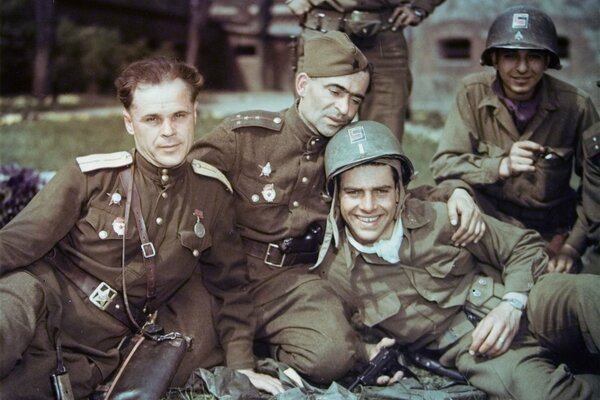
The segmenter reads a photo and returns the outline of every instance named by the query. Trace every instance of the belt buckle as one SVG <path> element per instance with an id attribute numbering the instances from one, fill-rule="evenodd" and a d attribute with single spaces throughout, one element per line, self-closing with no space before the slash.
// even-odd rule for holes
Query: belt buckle
<path id="1" fill-rule="evenodd" d="M 277 268 L 281 268 L 284 264 L 286 256 L 287 255 L 283 253 L 282 252 L 283 256 L 281 259 L 280 263 L 275 263 L 268 261 L 268 259 L 270 255 L 273 248 L 280 249 L 279 245 L 273 243 L 269 243 L 267 249 L 264 259 L 264 263 L 270 266 L 276 267 Z"/>
<path id="2" fill-rule="evenodd" d="M 156 252 L 152 242 L 142 243 L 141 247 L 144 258 L 150 258 L 156 255 Z"/>
<path id="3" fill-rule="evenodd" d="M 110 305 L 112 301 L 117 295 L 117 291 L 104 282 L 101 282 L 94 290 L 89 296 L 89 300 L 99 309 L 104 311 Z"/>

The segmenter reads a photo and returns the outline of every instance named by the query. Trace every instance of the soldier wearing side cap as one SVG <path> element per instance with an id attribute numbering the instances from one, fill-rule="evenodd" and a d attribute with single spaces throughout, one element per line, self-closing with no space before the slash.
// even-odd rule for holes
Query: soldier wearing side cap
<path id="1" fill-rule="evenodd" d="M 65 166 L 14 219 L 0 231 L 0 397 L 4 399 L 53 399 L 52 374 L 64 398 L 87 398 L 97 386 L 112 377 L 121 360 L 120 344 L 151 321 L 154 333 L 161 324 L 165 334 L 176 332 L 193 338 L 190 352 L 186 352 L 177 372 L 165 370 L 162 359 L 132 374 L 150 379 L 150 370 L 160 374 L 176 373 L 172 383 L 179 386 L 184 384 L 194 368 L 216 366 L 226 360 L 232 368 L 253 368 L 252 337 L 253 332 L 252 307 L 244 289 L 247 277 L 246 260 L 234 223 L 233 198 L 229 181 L 215 168 L 199 161 L 187 162 L 186 158 L 193 141 L 196 117 L 195 102 L 203 79 L 193 66 L 161 58 L 137 61 L 128 66 L 115 82 L 121 102 L 126 130 L 136 139 L 134 151 L 83 156 Z M 146 384 L 134 390 L 142 399 Z"/>
<path id="2" fill-rule="evenodd" d="M 420 25 L 444 0 L 287 0 L 286 4 L 299 19 L 303 30 L 301 39 L 304 41 L 328 31 L 340 31 L 346 33 L 374 66 L 374 73 L 371 84 L 372 89 L 367 95 L 359 113 L 361 119 L 375 120 L 389 127 L 402 142 L 404 126 L 409 107 L 409 97 L 412 90 L 412 76 L 409 66 L 409 55 L 405 29 Z M 297 67 L 301 70 L 303 57 L 300 50 Z"/>
<path id="3" fill-rule="evenodd" d="M 257 322 L 256 340 L 268 347 L 271 356 L 289 365 L 314 382 L 328 382 L 344 375 L 356 361 L 355 349 L 350 345 L 353 332 L 344 317 L 341 304 L 325 282 L 317 275 L 309 273 L 308 268 L 315 262 L 330 199 L 324 191 L 323 154 L 328 139 L 353 119 L 367 91 L 370 77 L 369 63 L 361 51 L 356 48 L 345 34 L 334 31 L 306 42 L 304 68 L 296 77 L 297 104 L 280 112 L 248 111 L 229 118 L 193 146 L 189 157 L 208 162 L 221 170 L 233 185 L 238 227 L 247 253 L 251 283 L 248 289 L 253 297 Z M 461 205 L 450 199 L 454 209 L 462 207 L 461 213 L 460 242 L 477 239 L 483 232 L 476 210 L 466 209 L 473 206 L 470 197 L 463 191 L 468 200 Z M 474 228 L 467 234 L 468 226 Z"/>
<path id="4" fill-rule="evenodd" d="M 461 179 L 473 187 L 479 204 L 486 213 L 516 225 L 537 230 L 548 243 L 547 250 L 552 257 L 556 256 L 575 220 L 577 195 L 570 185 L 575 153 L 582 140 L 582 133 L 598 120 L 598 114 L 589 96 L 571 85 L 545 73 L 548 68 L 561 69 L 557 33 L 553 22 L 544 12 L 529 6 L 514 6 L 498 16 L 489 29 L 486 47 L 481 58 L 482 65 L 494 66 L 494 71 L 474 74 L 463 79 L 445 125 L 444 132 L 432 161 L 431 168 L 435 181 L 439 183 L 447 179 Z M 580 168 L 576 165 L 575 173 L 580 174 Z"/>
<path id="5" fill-rule="evenodd" d="M 365 358 L 394 343 L 411 352 L 438 358 L 441 365 L 458 370 L 470 384 L 486 392 L 493 399 L 538 400 L 563 399 L 596 399 L 600 394 L 600 316 L 597 305 L 600 301 L 600 276 L 587 274 L 543 274 L 548 260 L 541 237 L 536 231 L 519 228 L 484 215 L 487 231 L 479 242 L 460 249 L 450 243 L 451 229 L 444 204 L 415 199 L 405 190 L 413 174 L 412 163 L 390 130 L 375 121 L 358 121 L 342 129 L 329 141 L 325 154 L 325 166 L 328 192 L 333 198 L 324 241 L 315 267 L 332 285 L 357 321 L 381 333 L 384 338 Z"/>

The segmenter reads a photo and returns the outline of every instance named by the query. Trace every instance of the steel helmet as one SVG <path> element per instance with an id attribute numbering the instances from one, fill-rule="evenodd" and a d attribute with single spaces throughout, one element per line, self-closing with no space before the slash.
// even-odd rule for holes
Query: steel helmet
<path id="1" fill-rule="evenodd" d="M 338 131 L 329 142 L 326 148 L 324 159 L 327 182 L 327 191 L 331 196 L 334 192 L 334 179 L 343 172 L 356 166 L 380 159 L 397 159 L 401 163 L 392 165 L 401 177 L 404 185 L 408 184 L 414 172 L 414 168 L 410 160 L 405 156 L 400 143 L 388 127 L 375 121 L 359 121 L 350 124 Z"/>
<path id="2" fill-rule="evenodd" d="M 533 7 L 520 5 L 511 7 L 498 16 L 492 24 L 489 30 L 486 43 L 486 47 L 481 56 L 481 65 L 493 65 L 492 60 L 492 54 L 495 49 L 515 49 L 544 50 L 549 54 L 550 60 L 548 68 L 561 69 L 560 59 L 558 55 L 558 39 L 555 26 L 550 17 L 545 13 Z"/>

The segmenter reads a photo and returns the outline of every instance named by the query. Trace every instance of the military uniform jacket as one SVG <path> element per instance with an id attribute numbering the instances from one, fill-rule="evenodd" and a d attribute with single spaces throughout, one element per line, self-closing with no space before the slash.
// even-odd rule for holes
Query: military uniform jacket
<path id="1" fill-rule="evenodd" d="M 285 238 L 302 236 L 312 221 L 324 221 L 328 212 L 330 198 L 324 194 L 325 182 L 323 158 L 327 139 L 312 132 L 300 118 L 295 106 L 280 112 L 251 111 L 236 115 L 226 120 L 213 131 L 194 144 L 189 156 L 208 162 L 222 171 L 232 184 L 235 195 L 235 205 L 238 229 L 242 237 L 266 243 L 276 243 Z M 251 279 L 258 284 L 274 284 L 261 292 L 266 296 L 257 301 L 267 301 L 295 288 L 304 281 L 319 278 L 302 272 L 297 266 L 274 269 L 269 268 L 260 260 L 249 257 Z M 271 278 L 284 272 L 289 278 L 286 283 Z"/>
<path id="2" fill-rule="evenodd" d="M 244 255 L 239 238 L 233 226 L 234 214 L 231 195 L 218 180 L 196 175 L 190 163 L 172 169 L 161 169 L 150 164 L 138 154 L 135 158 L 134 178 L 141 200 L 141 206 L 149 237 L 156 250 L 156 297 L 152 303 L 156 308 L 165 303 L 198 268 L 207 289 L 222 302 L 217 315 L 217 328 L 228 360 L 240 367 L 253 366 L 251 341 L 253 326 L 250 300 L 241 288 L 246 284 L 247 274 Z M 0 275 L 36 263 L 36 274 L 47 274 L 52 264 L 63 263 L 83 270 L 121 292 L 121 263 L 123 240 L 125 234 L 126 289 L 130 302 L 141 308 L 145 302 L 147 284 L 140 246 L 140 237 L 131 211 L 127 232 L 123 228 L 127 193 L 120 182 L 119 173 L 123 168 L 131 168 L 132 157 L 128 152 L 116 153 L 118 167 L 96 169 L 84 173 L 75 162 L 61 169 L 20 214 L 0 231 Z M 62 295 L 66 310 L 62 320 L 73 322 L 72 326 L 63 323 L 62 330 L 79 341 L 80 351 L 92 353 L 101 368 L 111 340 L 128 332 L 126 327 L 110 331 L 105 327 L 116 321 L 90 303 L 62 273 L 55 272 L 59 285 L 53 288 Z M 194 226 L 200 220 L 206 231 L 202 238 L 195 234 Z"/>
<path id="3" fill-rule="evenodd" d="M 581 147 L 578 156 L 583 167 L 583 173 L 581 187 L 581 201 L 577 209 L 578 218 L 567 240 L 567 242 L 582 254 L 589 243 L 595 246 L 600 246 L 600 122 L 598 122 L 584 132 Z"/>
<path id="4" fill-rule="evenodd" d="M 506 201 L 521 207 L 547 209 L 557 206 L 574 197 L 573 191 L 569 186 L 575 150 L 579 144 L 582 133 L 599 118 L 589 96 L 567 83 L 545 74 L 542 80 L 542 100 L 536 115 L 523 133 L 519 133 L 508 110 L 494 92 L 492 86 L 496 78 L 496 72 L 484 72 L 468 76 L 462 82 L 449 115 L 436 153 L 430 167 L 437 183 L 447 179 L 460 179 L 480 189 L 488 196 L 499 201 Z M 498 173 L 501 160 L 507 156 L 513 143 L 522 140 L 530 140 L 546 147 L 559 157 L 553 160 L 539 159 L 536 163 L 536 172 L 523 174 L 503 180 Z"/>
<path id="5" fill-rule="evenodd" d="M 533 285 L 534 278 L 541 273 L 547 261 L 540 236 L 533 231 L 520 229 L 484 215 L 487 231 L 479 243 L 471 243 L 465 248 L 452 246 L 450 238 L 454 231 L 449 222 L 445 203 L 427 202 L 407 197 L 402 217 L 404 232 L 400 250 L 400 263 L 391 264 L 372 254 L 360 254 L 348 243 L 343 228 L 339 246 L 330 246 L 319 268 L 321 275 L 329 280 L 337 293 L 341 296 L 351 312 L 358 311 L 359 318 L 366 325 L 371 327 L 377 325 L 392 335 L 398 343 L 416 348 L 422 347 L 439 338 L 448 328 L 467 300 L 475 275 L 482 275 L 481 264 L 487 264 L 498 270 L 506 292 L 516 292 L 527 293 Z"/>

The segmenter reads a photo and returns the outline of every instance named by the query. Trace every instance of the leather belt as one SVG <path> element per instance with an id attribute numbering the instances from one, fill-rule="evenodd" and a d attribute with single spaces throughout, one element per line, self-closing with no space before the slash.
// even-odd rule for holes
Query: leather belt
<path id="1" fill-rule="evenodd" d="M 267 243 L 253 240 L 246 238 L 242 238 L 246 254 L 263 260 L 264 263 L 270 266 L 278 268 L 285 266 L 290 266 L 298 264 L 314 264 L 317 260 L 318 256 L 318 252 L 304 253 L 284 253 L 278 244 L 274 243 Z"/>
<path id="2" fill-rule="evenodd" d="M 124 302 L 123 295 L 106 283 L 98 279 L 77 267 L 53 262 L 53 265 L 71 281 L 79 290 L 83 292 L 91 304 L 104 311 L 125 325 L 135 330 L 137 328 L 128 317 Z M 130 303 L 129 306 L 133 317 L 138 325 L 142 326 L 146 320 L 146 316 L 142 310 Z"/>
<path id="3" fill-rule="evenodd" d="M 392 13 L 393 9 L 385 9 L 381 11 L 357 10 L 345 13 L 327 9 L 313 8 L 306 15 L 303 25 L 306 28 L 323 32 L 334 31 L 338 30 L 350 34 L 355 34 L 359 36 L 371 36 L 382 30 L 390 29 L 392 25 L 387 21 Z"/>

